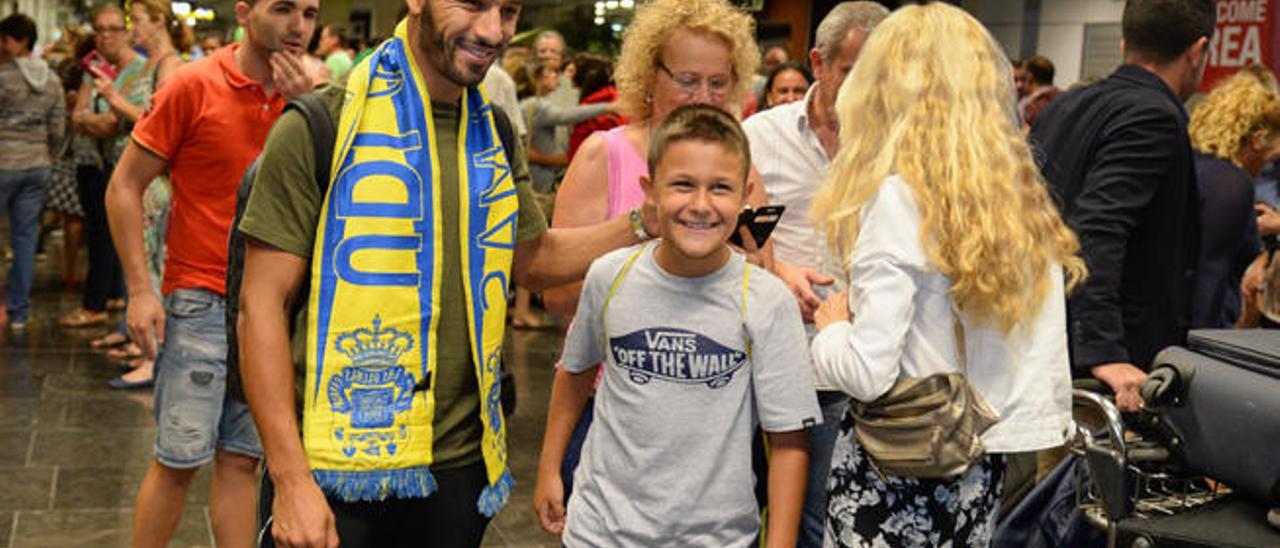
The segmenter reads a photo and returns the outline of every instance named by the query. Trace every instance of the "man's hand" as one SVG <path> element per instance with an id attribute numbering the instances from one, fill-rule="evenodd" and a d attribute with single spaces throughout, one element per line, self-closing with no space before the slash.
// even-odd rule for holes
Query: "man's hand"
<path id="1" fill-rule="evenodd" d="M 795 268 L 775 260 L 775 273 L 790 289 L 800 306 L 803 319 L 807 322 L 814 322 L 814 313 L 823 301 L 813 290 L 814 285 L 826 286 L 834 283 L 834 279 L 809 268 Z"/>
<path id="2" fill-rule="evenodd" d="M 308 75 L 303 61 L 300 56 L 284 51 L 276 51 L 271 53 L 269 60 L 272 70 L 272 80 L 277 90 L 286 101 L 294 97 L 307 93 L 313 89 L 312 80 Z"/>
<path id="3" fill-rule="evenodd" d="M 564 506 L 564 495 L 562 479 L 558 473 L 539 473 L 536 484 L 533 502 L 539 523 L 544 530 L 552 534 L 558 534 L 562 533 L 565 523 L 566 514 Z"/>
<path id="4" fill-rule="evenodd" d="M 126 315 L 126 321 L 131 340 L 135 341 L 148 358 L 155 360 L 159 345 L 163 344 L 165 336 L 165 312 L 163 306 L 154 294 L 150 290 L 131 295 L 128 300 Z"/>
<path id="5" fill-rule="evenodd" d="M 818 329 L 821 330 L 834 323 L 842 321 L 850 321 L 851 315 L 848 306 L 848 298 L 846 290 L 830 294 L 821 304 L 814 313 L 814 322 Z"/>
<path id="6" fill-rule="evenodd" d="M 1135 412 L 1141 409 L 1144 403 L 1139 393 L 1139 385 L 1147 378 L 1147 373 L 1130 363 L 1112 363 L 1093 366 L 1090 370 L 1094 377 L 1111 387 L 1115 395 L 1115 403 L 1120 410 L 1126 412 Z"/>
<path id="7" fill-rule="evenodd" d="M 1254 208 L 1257 215 L 1257 220 L 1258 230 L 1261 236 L 1266 237 L 1280 234 L 1280 213 L 1266 204 L 1262 203 L 1255 203 Z"/>
<path id="8" fill-rule="evenodd" d="M 277 545 L 283 548 L 338 548 L 339 542 L 334 516 L 323 493 L 315 482 L 308 476 L 300 476 L 296 479 L 283 481 L 276 484 L 276 490 L 272 508 L 272 527 L 271 534 Z"/>

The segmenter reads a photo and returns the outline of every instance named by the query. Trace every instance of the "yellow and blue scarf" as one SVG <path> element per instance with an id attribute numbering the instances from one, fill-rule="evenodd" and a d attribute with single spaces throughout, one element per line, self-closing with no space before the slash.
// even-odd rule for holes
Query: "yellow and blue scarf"
<path id="1" fill-rule="evenodd" d="M 459 221 L 467 317 L 441 318 L 443 239 L 441 185 L 455 182 L 441 180 L 430 98 L 408 42 L 406 23 L 402 21 L 391 38 L 352 70 L 338 127 L 331 184 L 323 205 L 315 244 L 307 330 L 307 371 L 303 421 L 304 445 L 316 481 L 324 491 L 347 501 L 429 497 L 437 488 L 433 474 L 433 419 L 437 405 L 433 388 L 438 360 L 438 326 L 441 321 L 468 321 L 472 362 L 476 365 L 483 430 L 481 443 L 488 483 L 477 502 L 478 512 L 493 516 L 507 500 L 514 481 L 508 469 L 498 372 L 505 319 L 507 285 L 515 244 L 518 204 L 513 177 L 486 99 L 477 87 L 463 91 L 459 133 Z"/>

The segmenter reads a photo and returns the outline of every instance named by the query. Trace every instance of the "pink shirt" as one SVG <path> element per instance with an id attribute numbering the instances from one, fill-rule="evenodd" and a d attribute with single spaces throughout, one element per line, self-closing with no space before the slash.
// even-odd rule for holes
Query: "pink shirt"
<path id="1" fill-rule="evenodd" d="M 635 149 L 626 138 L 623 132 L 626 126 L 619 126 L 603 132 L 598 132 L 605 141 L 607 178 L 609 197 L 607 218 L 610 219 L 629 212 L 632 208 L 640 206 L 644 201 L 645 197 L 639 182 L 640 175 L 648 175 L 647 162 Z M 595 385 L 598 386 L 603 374 L 603 368 L 597 374 Z M 568 330 L 574 328 L 571 321 Z M 558 359 L 555 367 L 561 367 Z"/>
<path id="2" fill-rule="evenodd" d="M 641 205 L 644 201 L 645 197 L 639 182 L 640 176 L 648 174 L 647 161 L 640 155 L 626 138 L 623 132 L 626 126 L 620 126 L 601 133 L 605 143 L 607 158 L 607 177 L 609 196 L 607 217 L 611 219 Z"/>

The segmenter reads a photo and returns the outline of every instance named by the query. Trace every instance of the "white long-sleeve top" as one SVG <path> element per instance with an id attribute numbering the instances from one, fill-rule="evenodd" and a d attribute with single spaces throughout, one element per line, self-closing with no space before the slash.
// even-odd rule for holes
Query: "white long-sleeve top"
<path id="1" fill-rule="evenodd" d="M 849 300 L 852 321 L 830 324 L 810 342 L 818 382 L 838 389 L 865 403 L 885 394 L 898 379 L 960 371 L 952 301 L 946 293 L 952 282 L 928 261 L 921 239 L 919 211 L 909 186 L 896 175 L 886 179 L 876 195 L 863 207 L 859 235 L 850 257 Z M 1036 314 L 1007 334 L 990 325 L 979 324 L 964 314 L 959 315 L 965 338 L 967 365 L 965 372 L 971 384 L 1000 417 L 1000 421 L 981 437 L 988 452 L 998 453 L 1029 451 L 1062 445 L 1071 424 L 1071 399 L 1062 268 L 1050 267 L 1051 284 Z"/>

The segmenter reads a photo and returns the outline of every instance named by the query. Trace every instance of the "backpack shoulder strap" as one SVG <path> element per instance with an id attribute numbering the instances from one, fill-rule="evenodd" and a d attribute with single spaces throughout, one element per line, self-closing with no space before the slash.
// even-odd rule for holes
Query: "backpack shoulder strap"
<path id="1" fill-rule="evenodd" d="M 629 272 L 631 268 L 636 261 L 645 251 L 649 247 L 649 243 L 638 247 L 626 260 L 615 274 L 608 291 L 602 304 L 600 315 L 601 328 L 605 338 L 606 346 L 608 341 L 606 316 L 608 312 L 610 303 L 617 292 L 621 284 L 623 279 Z"/>
<path id="2" fill-rule="evenodd" d="M 503 146 L 507 152 L 508 162 L 512 161 L 511 156 L 514 150 L 515 140 L 514 129 L 507 113 L 499 106 L 491 103 L 492 107 L 493 116 L 498 133 Z"/>
<path id="3" fill-rule="evenodd" d="M 314 91 L 292 98 L 285 108 L 297 110 L 306 120 L 313 141 L 315 165 L 315 180 L 317 185 L 321 190 L 322 197 L 326 192 L 330 181 L 333 150 L 336 139 L 336 129 L 335 124 L 323 97 L 319 92 Z"/>

